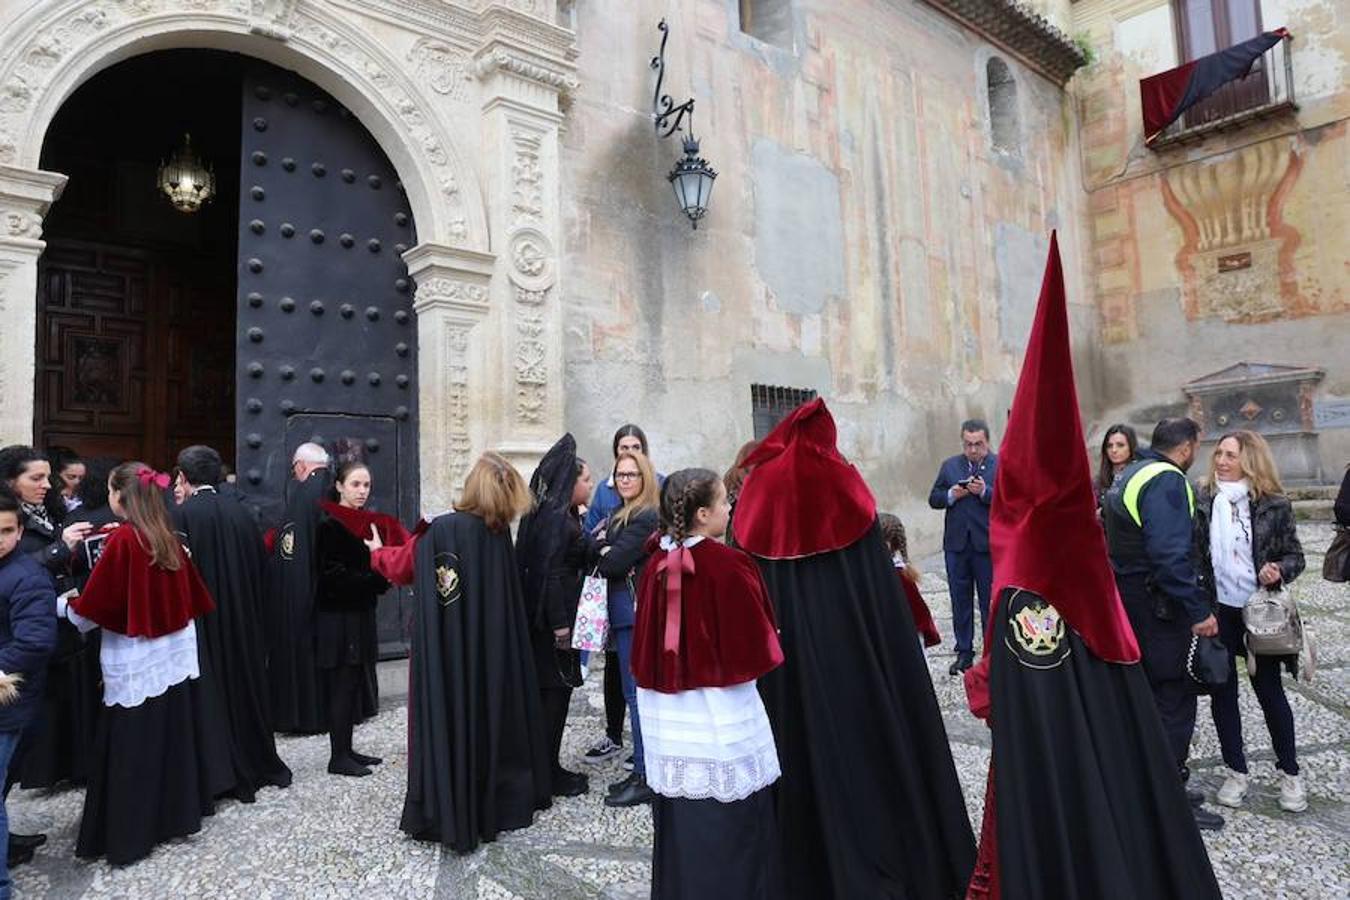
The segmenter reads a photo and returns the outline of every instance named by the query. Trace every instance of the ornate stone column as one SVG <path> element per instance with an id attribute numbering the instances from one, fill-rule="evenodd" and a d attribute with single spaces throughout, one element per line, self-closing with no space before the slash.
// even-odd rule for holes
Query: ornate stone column
<path id="1" fill-rule="evenodd" d="M 0 323 L 0 410 L 0 445 L 33 441 L 37 267 L 39 258 L 46 245 L 40 238 L 43 219 L 52 202 L 59 196 L 67 180 L 65 175 L 0 164 Z"/>
<path id="2" fill-rule="evenodd" d="M 560 244 L 560 200 L 559 129 L 563 119 L 559 105 L 561 95 L 575 88 L 572 33 L 514 9 L 492 6 L 482 13 L 484 44 L 475 55 L 475 69 L 482 83 L 484 189 L 492 219 L 491 244 L 498 252 L 492 288 L 492 310 L 489 328 L 496 350 L 488 364 L 495 375 L 491 443 L 527 474 L 563 430 L 563 398 L 561 389 L 562 329 L 558 251 Z"/>
<path id="3" fill-rule="evenodd" d="M 419 446 L 422 508 L 428 514 L 446 510 L 458 495 L 474 457 L 474 449 L 487 446 L 488 400 L 494 378 L 486 360 L 491 355 L 481 334 L 470 336 L 488 318 L 490 285 L 495 263 L 494 254 L 424 242 L 403 254 L 416 285 L 414 308 L 418 316 L 419 412 Z"/>

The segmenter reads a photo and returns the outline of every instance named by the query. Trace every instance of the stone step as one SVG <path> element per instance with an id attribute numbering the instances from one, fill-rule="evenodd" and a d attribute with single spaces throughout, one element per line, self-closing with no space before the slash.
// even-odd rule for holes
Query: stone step
<path id="1" fill-rule="evenodd" d="M 1327 484 L 1323 485 L 1286 486 L 1286 494 L 1291 501 L 1310 500 L 1334 500 L 1339 488 L 1338 484 Z"/>
<path id="2" fill-rule="evenodd" d="M 1328 522 L 1333 520 L 1334 498 L 1296 499 L 1291 501 L 1296 519 L 1302 521 Z"/>

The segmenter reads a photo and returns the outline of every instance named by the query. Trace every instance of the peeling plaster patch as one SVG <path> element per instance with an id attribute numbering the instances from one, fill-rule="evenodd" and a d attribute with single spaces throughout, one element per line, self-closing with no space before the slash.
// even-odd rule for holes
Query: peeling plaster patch
<path id="1" fill-rule="evenodd" d="M 702 309 L 706 312 L 715 313 L 721 311 L 721 302 L 719 297 L 712 291 L 704 291 L 700 297 L 700 302 Z"/>
<path id="2" fill-rule="evenodd" d="M 823 357 L 807 357 L 799 353 L 790 351 L 776 351 L 743 347 L 735 352 L 732 365 L 732 375 L 736 392 L 744 392 L 747 415 L 749 411 L 749 389 L 752 384 L 764 384 L 814 390 L 828 399 L 832 393 L 833 381 L 829 363 Z"/>
<path id="3" fill-rule="evenodd" d="M 801 336 L 801 348 L 803 353 L 808 356 L 819 356 L 821 352 L 822 323 L 820 315 L 804 316 L 800 322 Z"/>
<path id="4" fill-rule="evenodd" d="M 1042 278 L 1044 261 L 1048 252 L 1048 238 L 1008 223 L 998 223 L 995 227 L 995 265 L 997 276 L 997 295 L 1000 341 L 1006 351 L 1017 352 L 1024 348 L 1030 332 Z"/>
<path id="5" fill-rule="evenodd" d="M 900 271 L 899 278 L 905 338 L 909 340 L 929 340 L 932 334 L 932 323 L 930 313 L 930 292 L 928 272 L 929 261 L 926 247 L 920 240 L 913 238 L 901 238 L 898 246 Z"/>
<path id="6" fill-rule="evenodd" d="M 790 151 L 767 139 L 759 139 L 753 144 L 751 164 L 754 189 L 756 265 L 760 275 L 772 291 L 781 310 L 803 316 L 821 312 L 829 299 L 844 294 L 844 244 L 840 205 L 840 186 L 837 176 L 816 159 Z"/>

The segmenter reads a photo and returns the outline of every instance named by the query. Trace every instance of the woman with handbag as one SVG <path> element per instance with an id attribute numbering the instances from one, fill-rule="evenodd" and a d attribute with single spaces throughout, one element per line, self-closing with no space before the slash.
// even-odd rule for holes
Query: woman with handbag
<path id="1" fill-rule="evenodd" d="M 1248 789 L 1248 770 L 1244 752 L 1235 664 L 1237 656 L 1248 651 L 1244 609 L 1257 590 L 1281 591 L 1304 570 L 1305 563 L 1289 499 L 1285 498 L 1268 444 L 1259 434 L 1243 430 L 1224 435 L 1215 446 L 1209 476 L 1196 497 L 1196 545 L 1201 579 L 1216 606 L 1221 640 L 1230 653 L 1230 678 L 1211 694 L 1211 710 L 1225 763 L 1230 771 L 1216 798 L 1219 803 L 1235 808 L 1241 805 Z M 1306 809 L 1307 801 L 1296 757 L 1293 715 L 1280 677 L 1282 665 L 1296 672 L 1297 652 L 1291 655 L 1249 655 L 1249 675 L 1271 737 L 1281 773 L 1280 806 L 1291 813 Z"/>
<path id="2" fill-rule="evenodd" d="M 610 786 L 605 804 L 612 807 L 627 807 L 649 802 L 655 797 L 646 781 L 640 723 L 638 718 L 637 689 L 631 666 L 631 653 L 635 619 L 635 585 L 639 582 L 647 554 L 646 543 L 659 526 L 659 485 L 652 466 L 646 455 L 621 451 L 613 468 L 613 481 L 624 504 L 607 519 L 594 562 L 599 574 L 608 579 L 608 607 L 611 641 L 617 652 L 623 691 L 633 731 L 634 767 L 630 776 Z"/>

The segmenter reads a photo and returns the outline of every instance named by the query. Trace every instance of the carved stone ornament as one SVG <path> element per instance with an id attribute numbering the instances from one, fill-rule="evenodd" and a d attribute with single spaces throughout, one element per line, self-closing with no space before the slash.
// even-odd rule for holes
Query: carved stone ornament
<path id="1" fill-rule="evenodd" d="M 481 220 L 472 215 L 460 193 L 458 173 L 469 169 L 453 152 L 446 129 L 401 65 L 359 28 L 336 16 L 330 4 L 303 3 L 298 0 L 98 0 L 94 2 L 53 1 L 35 5 L 9 25 L 6 58 L 0 64 L 0 163 L 36 165 L 40 136 L 35 134 L 35 112 L 44 109 L 44 95 L 54 80 L 63 80 L 141 34 L 193 29 L 189 14 L 201 12 L 201 27 L 216 31 L 248 31 L 284 41 L 331 70 L 376 104 L 425 168 L 431 185 L 438 186 L 446 201 L 443 222 L 460 221 L 458 243 L 467 243 Z M 454 84 L 452 75 L 426 77 L 432 92 Z M 427 51 L 426 64 L 450 63 L 448 57 Z M 466 73 L 472 69 L 467 58 L 461 64 Z"/>
<path id="2" fill-rule="evenodd" d="M 512 226 L 536 226 L 542 223 L 543 211 L 543 173 L 540 163 L 540 154 L 543 133 L 530 129 L 512 128 L 511 135 L 514 152 L 511 171 L 512 181 Z"/>
<path id="3" fill-rule="evenodd" d="M 469 98 L 468 84 L 474 77 L 472 63 L 467 53 L 440 41 L 424 38 L 417 42 L 409 52 L 408 57 L 419 77 L 435 91 L 461 103 Z"/>
<path id="4" fill-rule="evenodd" d="M 528 291 L 539 292 L 546 290 L 556 282 L 556 266 L 551 242 L 540 230 L 533 228 L 521 228 L 514 231 L 510 239 L 508 253 L 510 262 L 509 277 L 513 284 Z"/>
<path id="5" fill-rule="evenodd" d="M 440 276 L 417 282 L 415 306 L 420 310 L 432 305 L 456 305 L 487 306 L 489 297 L 488 287 Z"/>
<path id="6" fill-rule="evenodd" d="M 447 375 L 447 389 L 444 393 L 446 406 L 448 411 L 446 444 L 449 456 L 449 477 L 453 493 L 457 495 L 461 485 L 468 472 L 472 450 L 472 442 L 469 430 L 469 399 L 468 395 L 469 373 L 468 353 L 470 327 L 462 324 L 454 324 L 446 330 L 448 368 Z"/>

